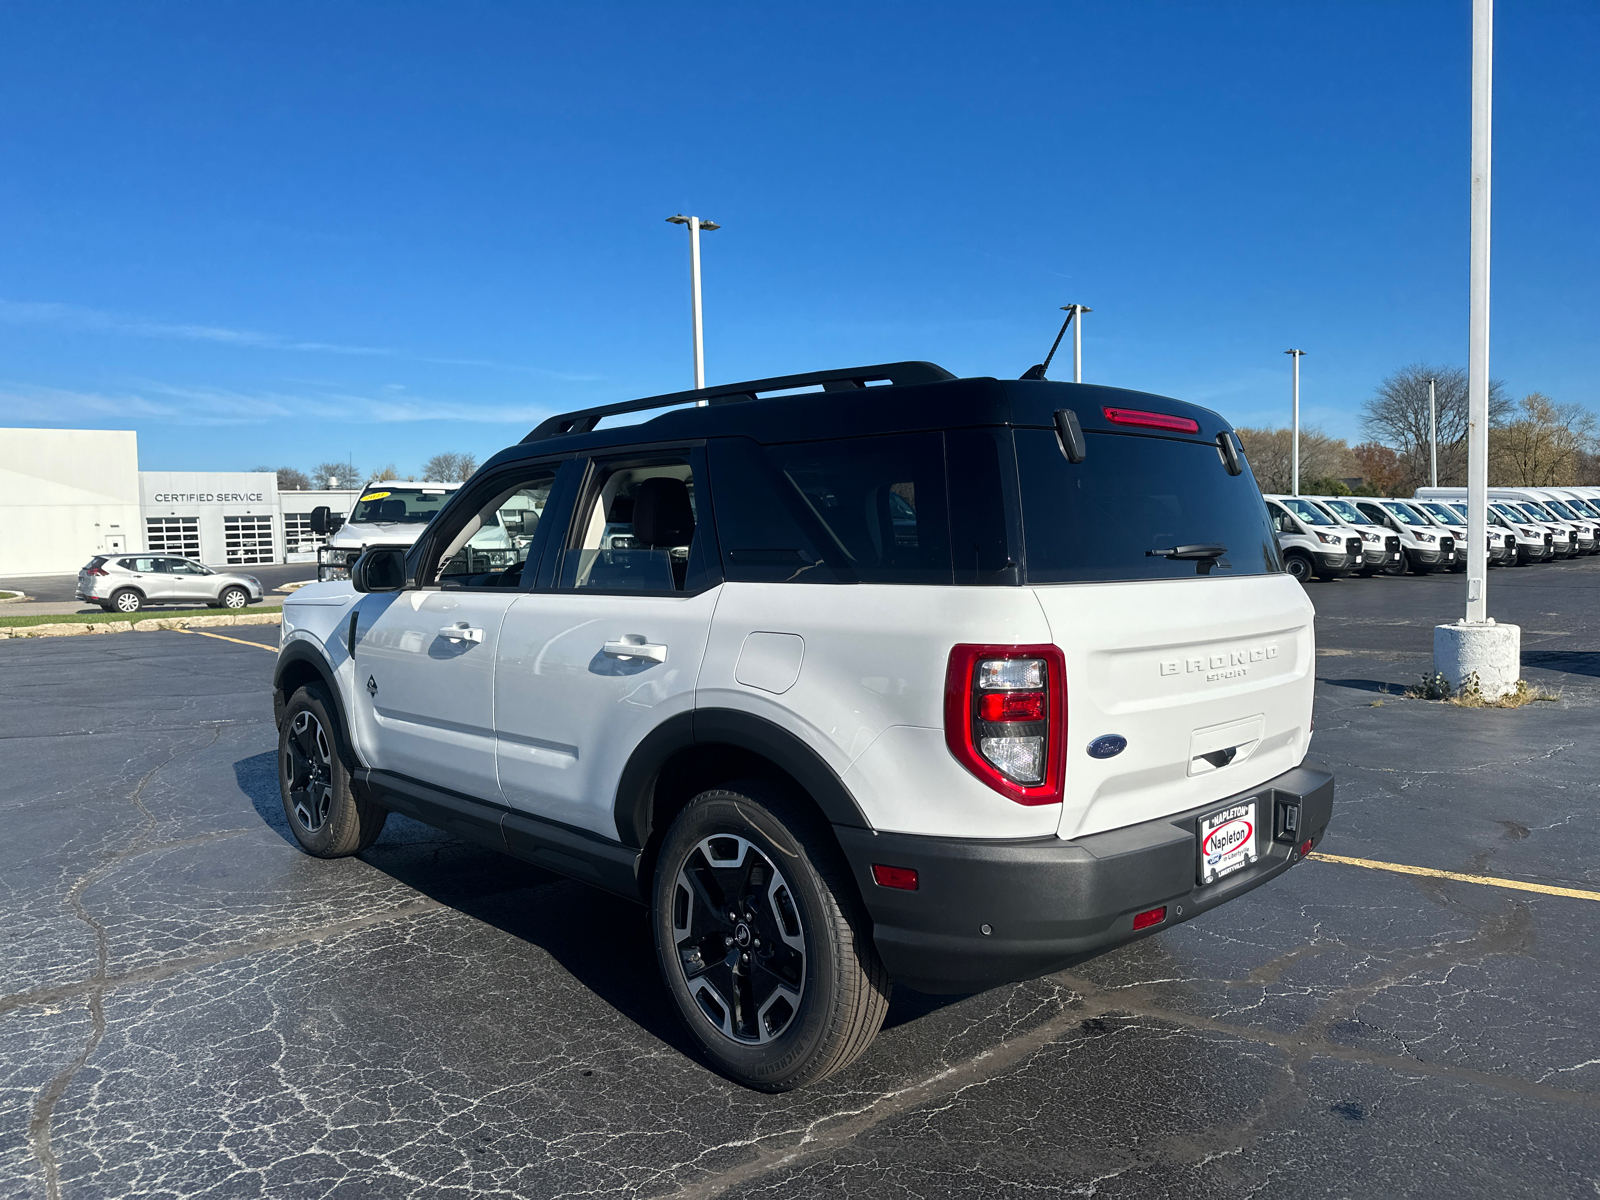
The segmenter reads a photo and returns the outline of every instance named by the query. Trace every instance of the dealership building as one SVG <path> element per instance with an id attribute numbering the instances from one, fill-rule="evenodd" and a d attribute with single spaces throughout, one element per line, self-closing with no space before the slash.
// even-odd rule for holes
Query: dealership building
<path id="1" fill-rule="evenodd" d="M 133 431 L 38 429 L 0 429 L 0 576 L 74 573 L 95 555 L 147 551 L 179 554 L 215 566 L 314 561 L 321 539 L 310 532 L 310 511 L 325 504 L 335 513 L 348 514 L 360 490 L 279 491 L 275 474 L 254 472 L 145 472 L 138 469 L 137 438 Z"/>

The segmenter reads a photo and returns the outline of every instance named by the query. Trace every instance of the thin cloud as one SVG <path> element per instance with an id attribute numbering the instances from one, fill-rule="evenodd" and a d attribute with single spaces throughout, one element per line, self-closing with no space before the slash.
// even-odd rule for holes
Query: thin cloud
<path id="1" fill-rule="evenodd" d="M 80 306 L 50 302 L 19 302 L 0 299 L 0 321 L 12 324 L 44 325 L 73 330 L 112 333 L 145 338 L 198 341 L 244 348 L 403 359 L 435 365 L 460 366 L 524 372 L 568 382 L 593 382 L 603 377 L 590 374 L 578 374 L 488 359 L 421 355 L 389 348 L 295 339 L 276 334 L 200 324 L 160 322 L 116 314 Z"/>

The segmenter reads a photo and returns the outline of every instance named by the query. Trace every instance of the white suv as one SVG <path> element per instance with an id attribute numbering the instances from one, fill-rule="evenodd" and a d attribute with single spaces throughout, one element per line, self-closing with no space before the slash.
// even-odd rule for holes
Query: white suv
<path id="1" fill-rule="evenodd" d="M 491 460 L 435 516 L 411 548 L 369 548 L 346 581 L 305 586 L 287 601 L 275 680 L 282 800 L 296 838 L 314 856 L 350 855 L 371 844 L 391 809 L 649 905 L 661 971 L 683 1019 L 717 1067 L 746 1085 L 775 1092 L 819 1080 L 864 1052 L 883 1020 L 892 980 L 926 991 L 970 992 L 1039 975 L 1194 917 L 1290 869 L 1321 839 L 1332 812 L 1333 777 L 1309 761 L 1314 661 L 1313 606 L 1284 568 L 1265 508 L 1230 426 L 1213 412 L 1168 398 L 1094 386 L 954 377 L 929 363 L 901 363 L 713 387 L 555 417 Z M 469 551 L 480 530 L 509 522 L 523 532 L 511 561 L 485 570 Z M 595 430 L 601 418 L 666 409 L 641 423 Z"/>

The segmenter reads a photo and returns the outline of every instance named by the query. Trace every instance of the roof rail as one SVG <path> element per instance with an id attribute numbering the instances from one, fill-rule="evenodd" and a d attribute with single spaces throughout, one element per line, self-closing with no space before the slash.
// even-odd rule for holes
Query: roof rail
<path id="1" fill-rule="evenodd" d="M 794 389 L 821 384 L 826 392 L 865 387 L 870 382 L 886 380 L 892 385 L 923 384 L 955 379 L 954 375 L 933 363 L 922 361 L 906 361 L 851 368 L 813 372 L 728 384 L 609 404 L 554 416 L 544 421 L 523 439 L 524 443 L 567 434 L 590 432 L 605 416 L 703 402 L 713 405 L 753 400 L 761 393 Z"/>

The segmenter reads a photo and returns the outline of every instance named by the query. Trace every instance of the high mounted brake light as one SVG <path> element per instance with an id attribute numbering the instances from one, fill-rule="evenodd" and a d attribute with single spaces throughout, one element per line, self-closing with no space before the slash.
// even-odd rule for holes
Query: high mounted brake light
<path id="1" fill-rule="evenodd" d="M 1141 410 L 1109 407 L 1104 407 L 1102 411 L 1107 420 L 1117 424 L 1144 427 L 1175 432 L 1198 433 L 1200 428 L 1198 422 L 1190 418 Z"/>
<path id="2" fill-rule="evenodd" d="M 987 786 L 1018 803 L 1031 806 L 1062 802 L 1067 725 L 1064 656 L 1055 645 L 959 645 L 952 648 L 948 661 L 945 692 L 945 734 L 951 754 Z"/>

